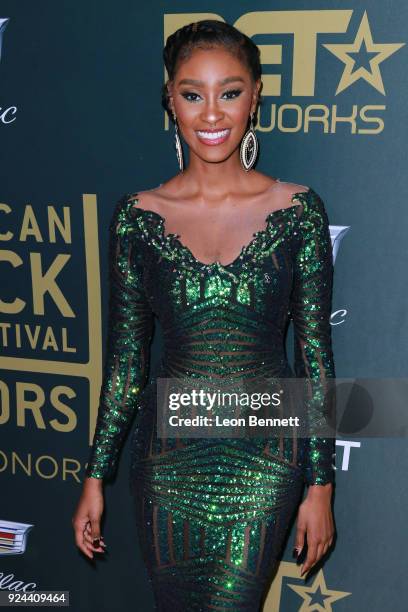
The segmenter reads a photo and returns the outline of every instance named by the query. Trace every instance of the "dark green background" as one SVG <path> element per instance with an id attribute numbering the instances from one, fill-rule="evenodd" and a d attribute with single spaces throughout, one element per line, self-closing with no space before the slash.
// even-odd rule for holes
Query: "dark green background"
<path id="1" fill-rule="evenodd" d="M 29 202 L 38 210 L 50 203 L 77 205 L 80 220 L 83 193 L 97 193 L 98 202 L 103 310 L 107 314 L 107 227 L 116 201 L 123 193 L 152 188 L 178 172 L 172 130 L 166 132 L 161 104 L 163 28 L 163 13 L 216 12 L 232 24 L 243 14 L 254 10 L 355 9 L 347 33 L 323 35 L 321 42 L 352 42 L 365 9 L 368 13 L 375 43 L 405 42 L 408 14 L 406 0 L 386 1 L 276 1 L 138 2 L 134 0 L 69 2 L 65 0 L 1 1 L 0 16 L 11 18 L 4 35 L 0 74 L 0 107 L 19 106 L 14 123 L 0 126 L 1 168 L 0 200 L 17 208 Z M 346 309 L 345 322 L 332 328 L 337 377 L 406 377 L 407 368 L 407 336 L 408 328 L 406 274 L 408 259 L 406 250 L 408 185 L 406 175 L 407 141 L 407 50 L 405 46 L 380 65 L 386 97 L 362 79 L 335 97 L 335 93 L 344 65 L 318 43 L 316 89 L 314 98 L 291 98 L 292 36 L 254 37 L 256 43 L 285 42 L 283 66 L 265 66 L 265 72 L 282 72 L 284 85 L 281 98 L 265 99 L 265 111 L 271 103 L 295 102 L 304 107 L 310 103 L 335 104 L 347 115 L 354 104 L 386 104 L 385 129 L 380 135 L 351 134 L 348 125 L 339 125 L 336 134 L 325 134 L 315 125 L 308 134 L 258 133 L 261 149 L 258 169 L 280 179 L 312 186 L 324 199 L 331 225 L 350 226 L 336 259 L 333 311 Z M 34 523 L 24 556 L 0 556 L 0 571 L 44 589 L 69 590 L 74 612 L 153 610 L 153 600 L 139 550 L 127 486 L 128 449 L 126 444 L 116 485 L 106 487 L 105 538 L 110 550 L 107 559 L 98 561 L 96 569 L 75 549 L 70 521 L 80 492 L 79 485 L 1 473 L 0 519 Z M 407 440 L 361 440 L 361 449 L 352 449 L 349 470 L 342 469 L 343 446 L 337 446 L 337 484 L 335 496 L 336 544 L 323 569 L 328 588 L 353 594 L 332 604 L 334 612 L 384 611 L 405 612 L 408 595 L 406 576 Z M 21 431 L 13 423 L 0 427 L 0 450 L 21 449 Z M 28 443 L 32 452 L 51 454 L 59 438 L 45 438 L 34 429 Z M 71 455 L 86 460 L 86 418 L 72 442 Z M 78 291 L 79 307 L 86 308 L 83 268 L 65 282 Z M 302 600 L 287 588 L 281 611 L 298 611 Z M 25 290 L 19 274 L 10 286 L 10 274 L 2 284 L 2 296 Z M 12 386 L 19 373 L 1 372 L 2 379 Z M 83 381 L 77 382 L 78 402 L 87 397 Z M 293 530 L 283 559 L 291 562 Z M 73 227 L 73 233 L 80 241 L 83 227 Z M 160 347 L 160 335 L 155 337 L 154 358 Z M 11 317 L 1 316 L 3 321 L 18 322 Z M 34 382 L 36 375 L 23 375 Z"/>

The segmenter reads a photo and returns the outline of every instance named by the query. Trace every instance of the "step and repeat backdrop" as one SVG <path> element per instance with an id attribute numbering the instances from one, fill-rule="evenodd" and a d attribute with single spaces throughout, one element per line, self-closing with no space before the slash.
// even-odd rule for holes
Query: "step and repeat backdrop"
<path id="1" fill-rule="evenodd" d="M 408 5 L 404 0 L 382 1 L 333 0 L 164 2 L 39 0 L 2 1 L 0 5 L 0 475 L 0 591 L 17 592 L 40 590 L 70 591 L 70 608 L 76 612 L 154 610 L 153 597 L 140 552 L 128 488 L 129 436 L 124 446 L 116 482 L 105 485 L 106 510 L 102 529 L 110 552 L 93 564 L 75 548 L 71 520 L 80 492 L 97 413 L 106 338 L 108 295 L 108 226 L 116 202 L 124 193 L 152 188 L 178 172 L 172 128 L 161 105 L 161 88 L 166 78 L 161 54 L 166 37 L 182 25 L 205 18 L 224 20 L 245 32 L 260 46 L 263 68 L 263 98 L 257 131 L 261 149 L 257 169 L 286 181 L 312 186 L 324 200 L 329 216 L 335 262 L 335 284 L 331 319 L 337 377 L 405 378 L 407 370 L 408 309 L 406 284 L 408 216 L 407 141 L 407 43 Z M 363 610 L 405 612 L 408 595 L 406 572 L 407 445 L 404 431 L 400 437 L 361 438 L 340 432 L 336 440 L 335 546 L 305 582 L 292 555 L 294 524 L 263 612 L 359 612 Z M 152 349 L 152 370 L 160 354 L 163 339 L 157 324 Z M 289 335 L 288 354 L 293 354 Z"/>

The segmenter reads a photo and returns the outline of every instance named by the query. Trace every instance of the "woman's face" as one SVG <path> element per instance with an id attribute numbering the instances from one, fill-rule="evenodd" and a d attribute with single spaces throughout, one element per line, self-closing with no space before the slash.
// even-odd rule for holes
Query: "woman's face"
<path id="1" fill-rule="evenodd" d="M 195 49 L 188 60 L 181 61 L 173 82 L 169 82 L 170 106 L 177 119 L 178 126 L 184 139 L 190 148 L 190 155 L 195 154 L 204 161 L 219 162 L 228 158 L 239 146 L 248 124 L 250 114 L 255 112 L 261 80 L 254 83 L 247 67 L 236 57 L 221 46 L 210 49 Z"/>

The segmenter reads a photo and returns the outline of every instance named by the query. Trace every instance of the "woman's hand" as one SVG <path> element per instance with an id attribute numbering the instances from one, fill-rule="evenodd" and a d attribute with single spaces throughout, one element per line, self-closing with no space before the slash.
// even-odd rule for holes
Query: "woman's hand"
<path id="1" fill-rule="evenodd" d="M 308 550 L 306 559 L 301 568 L 301 576 L 307 572 L 326 553 L 333 540 L 334 534 L 334 524 L 331 507 L 332 483 L 324 485 L 309 485 L 307 495 L 304 501 L 300 504 L 297 521 L 297 529 L 295 543 L 295 547 L 299 555 L 305 543 L 305 536 L 306 534 Z"/>
<path id="2" fill-rule="evenodd" d="M 95 478 L 85 478 L 82 493 L 72 520 L 75 536 L 75 542 L 79 549 L 89 558 L 93 559 L 93 552 L 105 552 L 105 544 L 100 532 L 100 522 L 104 507 L 103 490 L 103 484 L 101 479 Z"/>

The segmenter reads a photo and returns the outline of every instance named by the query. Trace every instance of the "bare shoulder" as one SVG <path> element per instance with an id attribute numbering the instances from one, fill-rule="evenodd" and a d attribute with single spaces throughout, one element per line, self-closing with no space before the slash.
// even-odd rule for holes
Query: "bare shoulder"
<path id="1" fill-rule="evenodd" d="M 304 185 L 298 184 L 291 182 L 286 182 L 280 181 L 281 185 L 283 190 L 284 190 L 285 195 L 290 196 L 303 192 L 307 192 L 309 189 L 309 187 Z"/>
<path id="2" fill-rule="evenodd" d="M 278 179 L 272 185 L 272 192 L 270 188 L 266 192 L 268 207 L 270 204 L 270 194 L 273 193 L 273 200 L 275 204 L 274 208 L 278 209 L 291 207 L 295 199 L 295 196 L 300 193 L 306 193 L 309 191 L 309 187 L 292 182 L 288 182 Z"/>
<path id="3" fill-rule="evenodd" d="M 166 215 L 176 203 L 180 202 L 186 194 L 183 190 L 183 186 L 178 175 L 150 189 L 137 191 L 130 196 L 133 201 L 133 206 L 139 208 L 155 212 L 162 216 Z"/>
<path id="4" fill-rule="evenodd" d="M 279 178 L 272 177 L 262 173 L 254 173 L 253 177 L 256 177 L 256 182 L 260 189 L 264 193 L 269 203 L 270 194 L 273 193 L 277 207 L 278 208 L 289 206 L 291 205 L 294 195 L 300 193 L 307 193 L 310 187 L 292 182 L 284 181 Z"/>
<path id="5" fill-rule="evenodd" d="M 152 211 L 160 214 L 162 209 L 163 202 L 167 199 L 165 195 L 166 191 L 163 188 L 162 184 L 150 189 L 134 191 L 134 192 L 130 194 L 129 199 L 133 207 Z"/>

